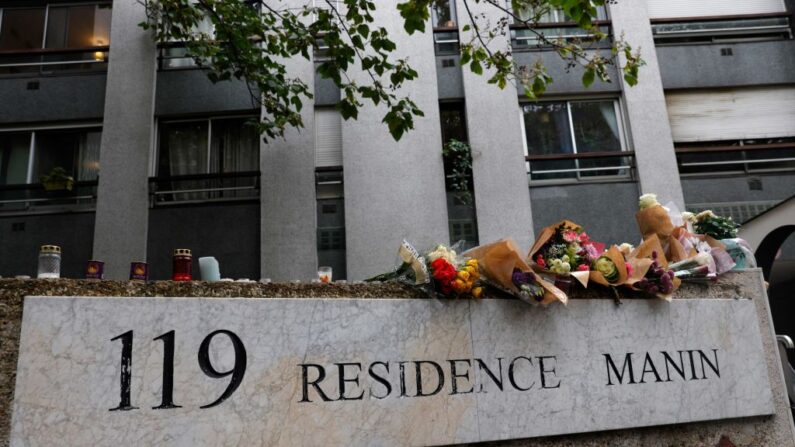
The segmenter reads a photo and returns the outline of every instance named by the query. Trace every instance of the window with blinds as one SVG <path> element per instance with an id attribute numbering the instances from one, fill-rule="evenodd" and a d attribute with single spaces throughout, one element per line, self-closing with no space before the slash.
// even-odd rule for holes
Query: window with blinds
<path id="1" fill-rule="evenodd" d="M 786 12 L 786 7 L 783 0 L 749 0 L 737 1 L 715 0 L 701 0 L 697 1 L 687 0 L 648 0 L 648 11 L 650 19 L 718 16 L 724 16 Z"/>
<path id="2" fill-rule="evenodd" d="M 342 166 L 342 144 L 341 117 L 338 111 L 333 108 L 315 108 L 315 146 L 316 150 L 315 159 L 315 163 L 316 167 L 327 167 Z"/>

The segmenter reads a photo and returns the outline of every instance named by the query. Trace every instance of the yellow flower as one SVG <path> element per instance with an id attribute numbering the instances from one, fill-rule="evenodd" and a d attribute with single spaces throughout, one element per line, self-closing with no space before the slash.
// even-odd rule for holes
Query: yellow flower
<path id="1" fill-rule="evenodd" d="M 462 270 L 457 273 L 457 277 L 465 281 L 469 280 L 470 276 L 469 272 Z"/>
<path id="2" fill-rule="evenodd" d="M 465 288 L 465 283 L 462 279 L 457 279 L 453 281 L 451 285 L 454 290 L 459 293 L 463 292 Z"/>
<path id="3" fill-rule="evenodd" d="M 478 266 L 478 262 L 476 259 L 472 259 L 468 261 L 467 260 L 466 265 L 469 266 L 477 268 Z"/>
<path id="4" fill-rule="evenodd" d="M 482 295 L 483 291 L 482 287 L 476 287 L 472 289 L 471 293 L 474 298 L 480 298 Z"/>

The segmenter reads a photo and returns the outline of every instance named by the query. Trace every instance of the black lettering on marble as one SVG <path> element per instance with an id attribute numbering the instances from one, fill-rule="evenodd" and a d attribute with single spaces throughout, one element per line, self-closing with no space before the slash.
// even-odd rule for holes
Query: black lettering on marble
<path id="1" fill-rule="evenodd" d="M 664 358 L 666 373 L 666 382 L 671 382 L 672 380 L 670 375 L 669 364 L 683 380 L 687 380 L 685 371 L 683 355 L 683 351 L 677 351 L 679 354 L 679 365 L 677 365 L 672 357 L 665 351 L 660 351 Z"/>
<path id="2" fill-rule="evenodd" d="M 694 352 L 693 350 L 689 350 L 685 352 L 687 352 L 689 356 L 690 361 L 691 375 L 691 379 L 689 380 L 698 380 L 701 378 L 697 375 L 696 371 L 694 358 L 693 354 Z"/>
<path id="3" fill-rule="evenodd" d="M 714 357 L 714 365 L 708 358 L 703 351 L 699 350 L 698 351 L 700 357 L 702 370 L 703 378 L 706 379 L 706 372 L 704 366 L 705 361 L 710 368 L 715 373 L 718 378 L 720 378 L 719 364 L 718 363 L 717 349 L 712 349 Z"/>
<path id="4" fill-rule="evenodd" d="M 110 411 L 126 411 L 138 408 L 131 405 L 131 378 L 133 339 L 133 331 L 130 330 L 111 339 L 112 342 L 120 338 L 122 345 L 120 375 L 120 402 L 118 406 L 108 410 Z"/>
<path id="5" fill-rule="evenodd" d="M 499 380 L 495 375 L 488 367 L 485 362 L 479 358 L 475 360 L 479 370 L 485 372 L 500 390 L 503 391 L 503 385 L 502 364 L 501 362 L 503 358 L 498 357 L 497 359 L 498 363 L 497 370 L 499 373 Z M 479 380 L 479 393 L 484 392 L 483 387 L 483 382 Z"/>
<path id="6" fill-rule="evenodd" d="M 233 394 L 242 382 L 246 370 L 247 362 L 247 356 L 245 348 L 239 337 L 234 333 L 228 330 L 216 330 L 205 337 L 200 346 L 198 356 L 198 362 L 202 370 L 208 377 L 215 378 L 222 378 L 231 375 L 231 379 L 221 396 L 211 403 L 200 407 L 201 409 L 210 408 L 219 405 Z M 232 343 L 235 354 L 235 360 L 233 368 L 227 371 L 217 371 L 212 364 L 209 355 L 209 349 L 212 339 L 219 334 L 226 335 Z"/>
<path id="7" fill-rule="evenodd" d="M 439 393 L 444 386 L 445 381 L 443 369 L 438 363 L 431 361 L 415 361 L 416 384 L 417 390 L 415 397 L 421 397 L 432 396 Z M 437 374 L 437 387 L 431 393 L 423 393 L 422 364 L 432 365 Z M 455 376 L 453 376 L 453 386 L 455 389 Z"/>
<path id="8" fill-rule="evenodd" d="M 518 385 L 515 379 L 514 372 L 514 368 L 517 361 L 521 359 L 527 360 L 532 367 L 533 364 L 532 359 L 528 357 L 520 356 L 513 359 L 509 365 L 508 371 L 508 375 L 509 381 L 514 388 L 519 391 L 527 391 L 533 388 L 536 382 L 532 382 L 528 387 L 524 388 Z"/>
<path id="9" fill-rule="evenodd" d="M 371 364 L 368 369 L 368 374 L 376 381 L 382 384 L 386 389 L 386 394 L 382 396 L 378 396 L 374 394 L 372 388 L 370 388 L 369 395 L 377 399 L 382 399 L 387 397 L 391 394 L 392 388 L 391 384 L 383 377 L 376 374 L 373 368 L 377 365 L 383 365 L 386 371 L 386 374 L 389 374 L 389 367 L 388 363 L 377 361 Z"/>
<path id="10" fill-rule="evenodd" d="M 302 364 L 298 365 L 302 368 L 302 399 L 298 402 L 312 402 L 309 398 L 309 386 L 312 386 L 323 401 L 332 401 L 323 391 L 320 387 L 319 383 L 325 379 L 326 375 L 325 369 L 322 365 L 314 364 Z M 317 370 L 318 374 L 317 378 L 313 381 L 308 381 L 308 372 L 309 368 L 313 368 Z"/>
<path id="11" fill-rule="evenodd" d="M 467 359 L 456 359 L 454 360 L 448 360 L 450 364 L 451 376 L 451 386 L 452 390 L 450 394 L 452 395 L 457 394 L 464 394 L 473 393 L 474 387 L 471 383 L 469 373 L 471 369 L 471 360 Z M 458 391 L 458 378 L 466 378 L 470 382 L 471 388 L 467 391 Z M 458 374 L 456 363 L 459 362 L 465 362 L 467 366 L 466 372 L 463 374 Z"/>
<path id="12" fill-rule="evenodd" d="M 656 382 L 660 382 L 662 381 L 659 375 L 651 357 L 648 351 L 645 356 L 641 377 L 639 383 L 645 383 L 645 376 L 647 373 L 651 373 L 656 377 Z"/>
<path id="13" fill-rule="evenodd" d="M 162 409 L 181 408 L 181 406 L 174 404 L 173 399 L 174 354 L 175 344 L 175 331 L 171 330 L 153 339 L 156 340 L 162 340 L 164 345 L 163 378 L 162 383 L 161 404 L 151 408 L 156 409 Z"/>
<path id="14" fill-rule="evenodd" d="M 351 383 L 355 384 L 358 388 L 359 384 L 359 374 L 362 370 L 361 363 L 334 363 L 338 368 L 339 392 L 339 398 L 336 400 L 362 400 L 364 395 L 364 390 L 358 396 L 352 397 L 346 397 L 346 384 Z M 345 367 L 354 367 L 358 368 L 355 378 L 345 378 Z"/>
<path id="15" fill-rule="evenodd" d="M 408 363 L 404 361 L 402 362 L 398 362 L 399 366 L 399 375 L 400 393 L 400 397 L 407 397 L 406 391 L 405 372 L 405 364 Z"/>
<path id="16" fill-rule="evenodd" d="M 607 386 L 614 385 L 611 378 L 611 368 L 613 373 L 616 376 L 618 384 L 623 384 L 625 374 L 628 372 L 629 378 L 629 384 L 635 384 L 634 375 L 632 367 L 632 352 L 626 354 L 620 374 L 610 354 L 603 354 L 606 360 L 606 364 L 608 380 Z"/>
<path id="17" fill-rule="evenodd" d="M 556 385 L 547 386 L 546 379 L 546 374 L 550 372 L 554 378 L 556 373 L 555 369 L 556 365 L 556 356 L 540 356 L 536 358 L 538 358 L 541 379 L 542 389 L 552 389 L 560 387 L 560 380 L 558 380 Z M 551 359 L 553 364 L 552 365 L 552 369 L 545 369 L 544 359 Z"/>

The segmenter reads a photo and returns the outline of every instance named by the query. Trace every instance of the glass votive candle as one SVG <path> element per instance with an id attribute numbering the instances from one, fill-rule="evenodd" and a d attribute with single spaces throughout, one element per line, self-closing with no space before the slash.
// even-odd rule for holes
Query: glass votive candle
<path id="1" fill-rule="evenodd" d="M 100 280 L 104 278 L 104 262 L 95 260 L 89 260 L 87 263 L 85 277 L 87 279 L 100 279 Z"/>
<path id="2" fill-rule="evenodd" d="M 319 266 L 318 269 L 318 278 L 321 283 L 327 284 L 331 283 L 332 279 L 332 267 L 328 266 Z"/>
<path id="3" fill-rule="evenodd" d="M 130 273 L 129 280 L 137 280 L 148 281 L 148 264 L 145 262 L 131 262 Z"/>
<path id="4" fill-rule="evenodd" d="M 172 262 L 172 281 L 192 281 L 192 255 L 190 249 L 175 249 L 174 252 Z"/>
<path id="5" fill-rule="evenodd" d="M 39 252 L 38 261 L 37 278 L 60 278 L 61 254 L 61 249 L 59 246 L 51 245 L 42 245 Z"/>

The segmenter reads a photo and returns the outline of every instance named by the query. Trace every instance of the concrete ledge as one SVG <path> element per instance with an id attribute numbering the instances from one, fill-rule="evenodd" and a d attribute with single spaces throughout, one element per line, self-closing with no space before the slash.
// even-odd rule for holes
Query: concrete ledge
<path id="1" fill-rule="evenodd" d="M 7 445 L 13 395 L 22 310 L 23 297 L 31 295 L 56 296 L 148 296 L 192 297 L 303 298 L 332 297 L 376 298 L 383 297 L 412 299 L 424 297 L 421 293 L 411 288 L 395 284 L 349 284 L 328 286 L 304 284 L 212 283 L 193 282 L 189 283 L 157 282 L 147 284 L 133 282 L 64 280 L 0 280 L 0 445 Z M 751 298 L 756 303 L 770 381 L 773 387 L 776 416 L 756 417 L 712 422 L 554 437 L 515 441 L 499 445 L 534 446 L 595 445 L 639 446 L 644 445 L 717 445 L 723 435 L 735 445 L 790 445 L 793 434 L 791 418 L 784 388 L 779 359 L 760 271 L 755 270 L 727 274 L 711 287 L 689 284 L 681 288 L 674 299 Z M 587 291 L 575 290 L 571 293 L 571 299 L 613 299 L 605 290 L 592 289 Z"/>

